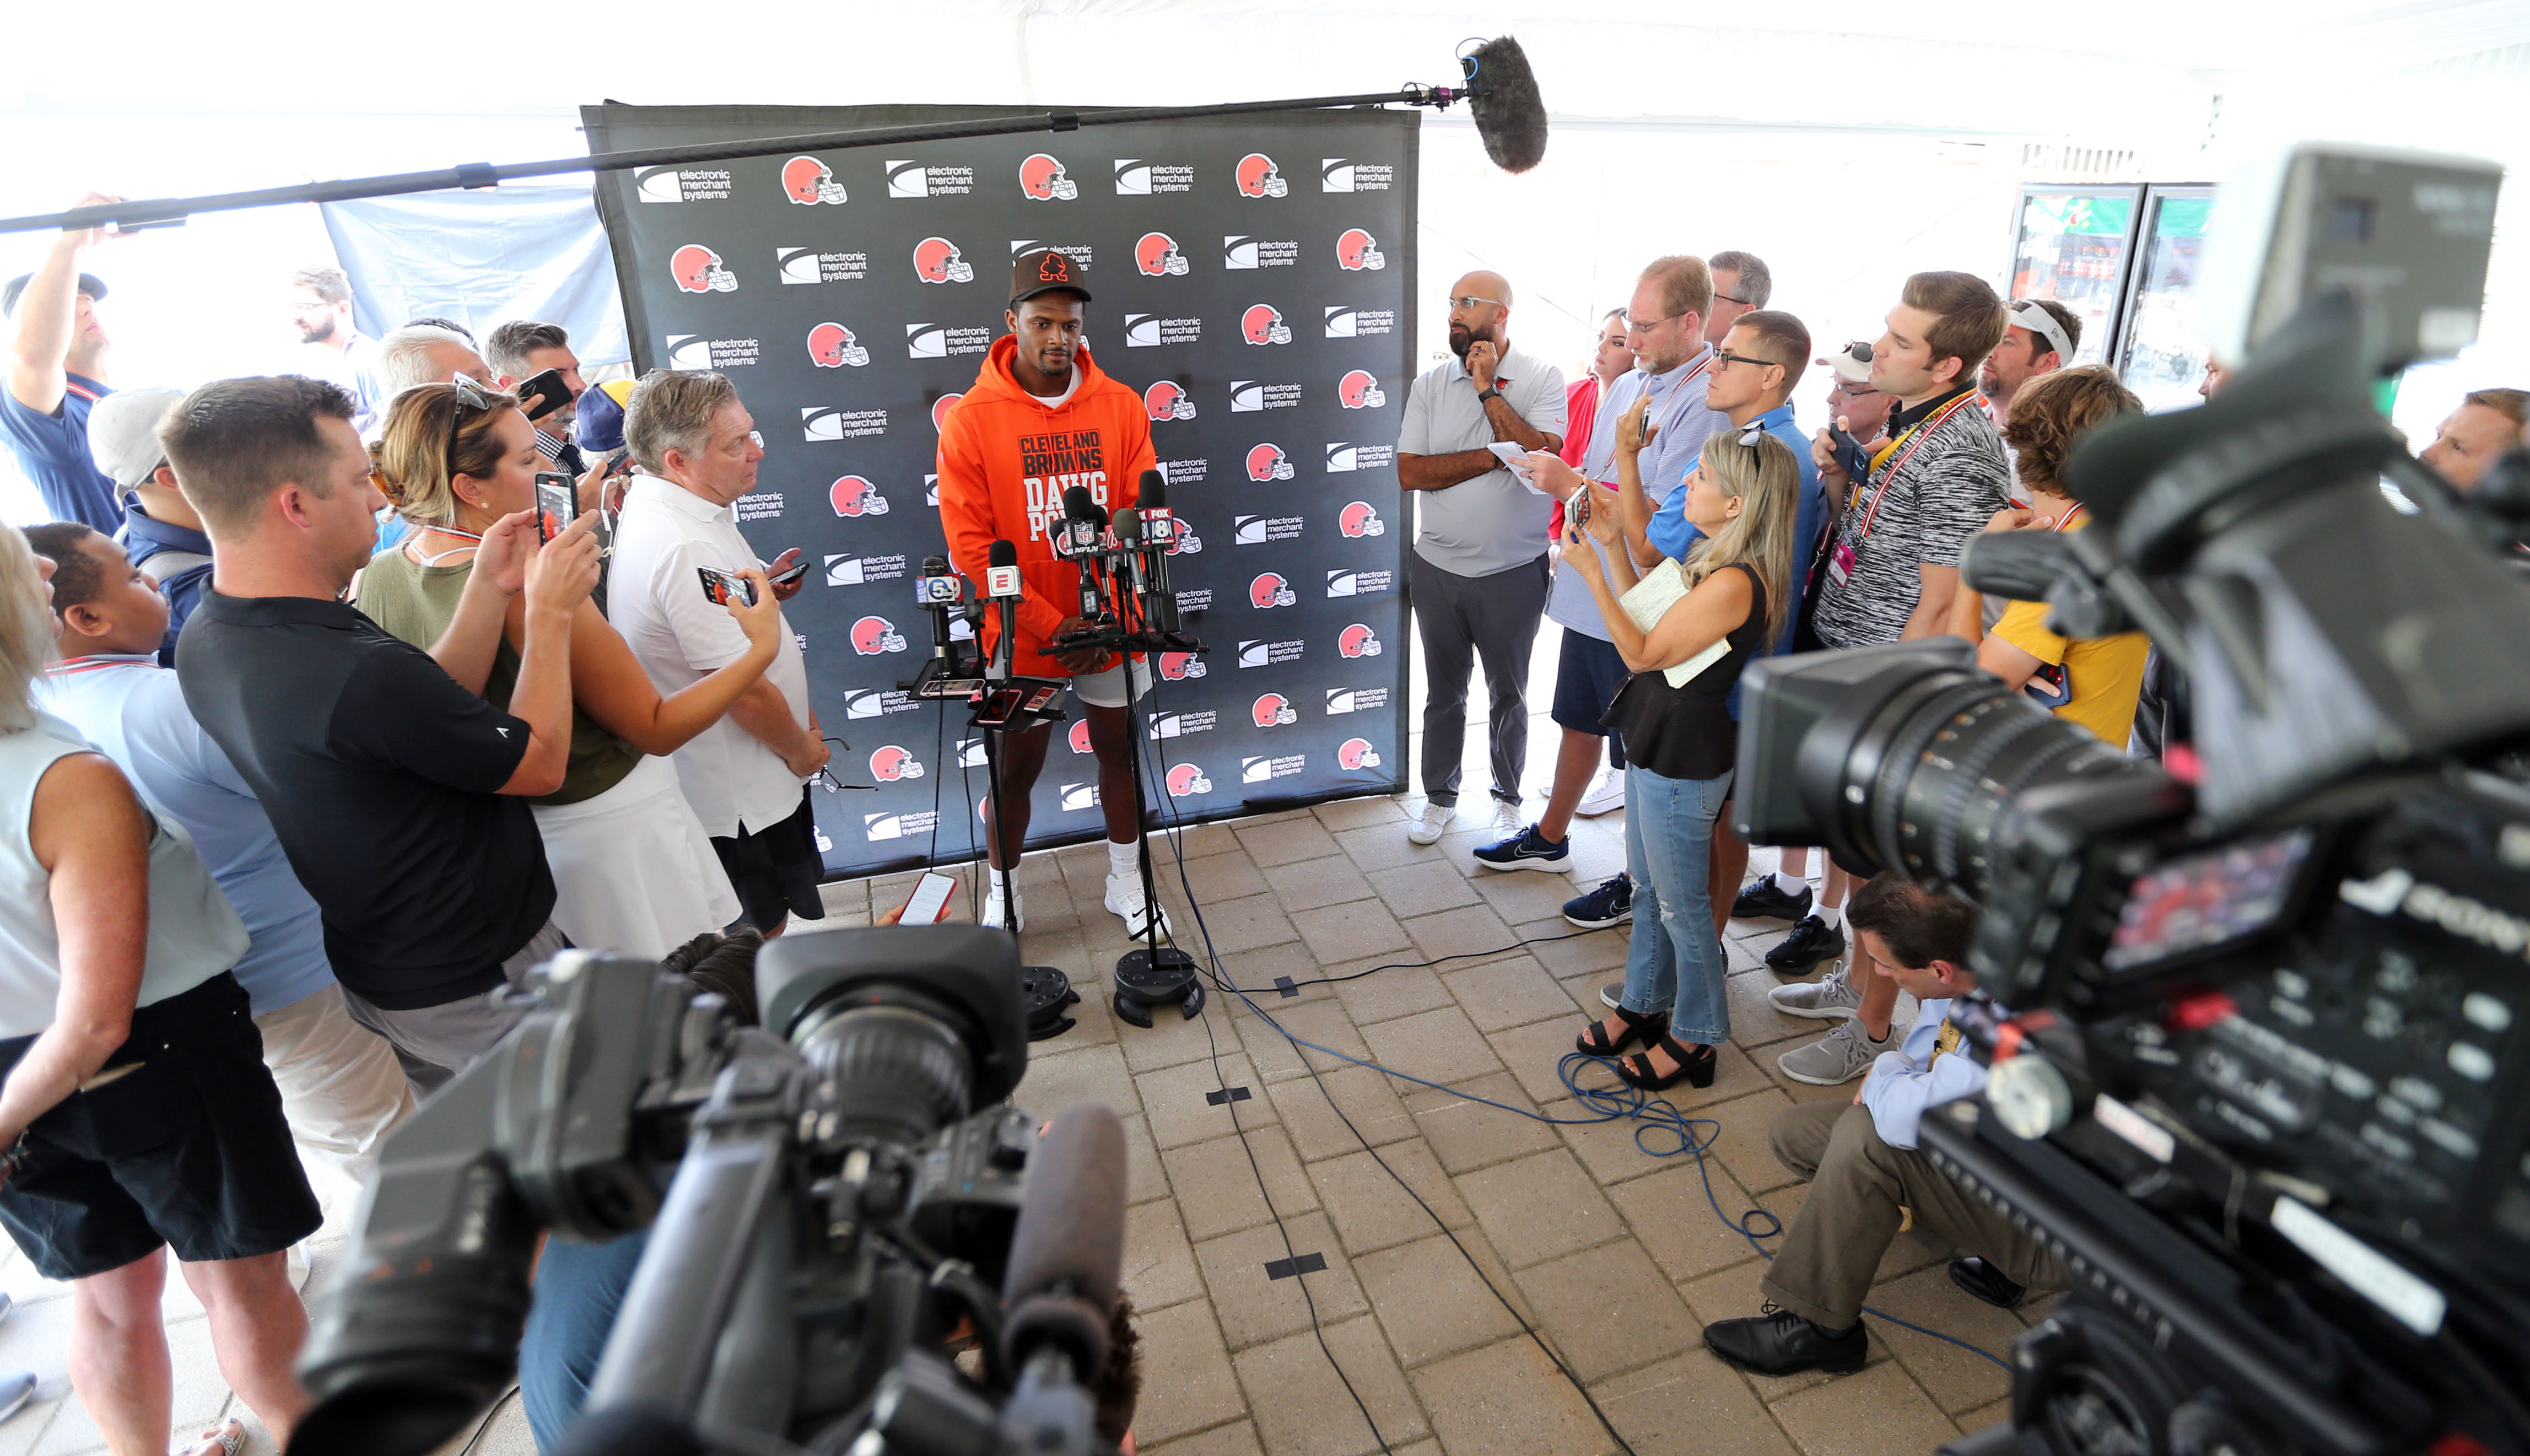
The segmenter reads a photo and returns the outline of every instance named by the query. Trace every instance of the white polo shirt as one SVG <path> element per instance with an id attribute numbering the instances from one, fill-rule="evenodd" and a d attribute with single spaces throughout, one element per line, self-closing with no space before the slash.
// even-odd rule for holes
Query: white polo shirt
<path id="1" fill-rule="evenodd" d="M 738 530 L 729 507 L 710 502 L 673 482 L 644 475 L 632 478 L 618 522 L 609 579 L 608 615 L 664 698 L 745 655 L 748 642 L 727 610 L 705 597 L 697 569 L 706 566 L 732 572 L 762 564 Z M 724 838 L 761 831 L 799 812 L 802 783 L 780 756 L 726 716 L 672 755 L 685 796 L 709 836 Z M 811 720 L 803 655 L 785 621 L 777 655 L 765 674 L 804 730 Z"/>
<path id="2" fill-rule="evenodd" d="M 1506 469 L 1499 468 L 1443 489 L 1412 492 L 1418 509 L 1414 551 L 1430 564 L 1462 577 L 1484 577 L 1533 562 L 1546 551 L 1550 504 Z M 1434 456 L 1488 447 L 1495 434 L 1463 361 L 1454 357 L 1416 378 L 1403 407 L 1398 453 Z M 1499 363 L 1498 381 L 1507 404 L 1533 428 L 1560 437 L 1567 428 L 1567 403 L 1560 369 L 1507 347 Z"/>

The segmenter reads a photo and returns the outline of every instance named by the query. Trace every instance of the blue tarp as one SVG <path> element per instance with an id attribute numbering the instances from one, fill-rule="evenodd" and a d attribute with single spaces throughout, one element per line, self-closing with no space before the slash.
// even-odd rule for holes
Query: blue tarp
<path id="1" fill-rule="evenodd" d="M 437 315 L 459 320 L 479 337 L 493 325 L 509 319 L 531 318 L 564 324 L 584 368 L 631 360 L 608 239 L 585 188 L 505 186 L 484 191 L 451 191 L 323 204 L 322 212 L 340 263 L 355 285 L 357 327 L 373 339 L 416 316 Z"/>

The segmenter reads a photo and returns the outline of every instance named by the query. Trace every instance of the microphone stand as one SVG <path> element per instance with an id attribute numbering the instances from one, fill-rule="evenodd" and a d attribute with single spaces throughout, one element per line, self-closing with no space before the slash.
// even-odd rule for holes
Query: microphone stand
<path id="1" fill-rule="evenodd" d="M 1138 869 L 1145 900 L 1145 945 L 1125 954 L 1115 967 L 1113 1008 L 1120 1019 L 1146 1029 L 1153 1026 L 1152 1006 L 1174 1003 L 1181 1007 L 1182 1019 L 1191 1020 L 1202 1011 L 1206 997 L 1193 957 L 1173 945 L 1164 947 L 1159 942 L 1160 914 L 1149 839 L 1150 817 L 1145 794 L 1142 756 L 1137 745 L 1132 762 L 1133 807 L 1137 835 Z M 1147 595 L 1157 588 L 1140 571 L 1137 554 L 1125 554 L 1118 563 L 1128 589 L 1116 592 L 1119 618 L 1135 617 L 1142 628 L 1150 628 Z M 1142 734 L 1141 697 L 1135 692 L 1130 651 L 1136 640 L 1154 637 L 1148 630 L 1122 634 L 1126 650 L 1123 664 L 1130 732 Z M 1139 514 L 1130 518 L 1122 539 L 1141 545 Z"/>

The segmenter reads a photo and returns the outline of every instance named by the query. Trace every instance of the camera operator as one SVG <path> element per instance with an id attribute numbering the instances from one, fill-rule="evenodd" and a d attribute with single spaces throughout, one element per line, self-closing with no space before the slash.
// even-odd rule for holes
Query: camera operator
<path id="1" fill-rule="evenodd" d="M 2150 639 L 2138 631 L 2076 641 L 2055 635 L 2045 626 L 2050 607 L 2043 601 L 2010 601 L 1990 634 L 1981 634 L 1983 607 L 1978 592 L 1962 589 L 1952 604 L 1952 633 L 1978 644 L 1978 665 L 2062 717 L 2081 724 L 2107 743 L 2123 746 L 2130 735 Z M 2105 365 L 2087 365 L 2052 373 L 2030 382 L 2015 401 L 2003 436 L 2017 452 L 2021 481 L 2032 504 L 1997 513 L 1987 532 L 2023 530 L 2079 531 L 2091 524 L 2082 503 L 2071 495 L 2062 480 L 2062 466 L 2082 434 L 2112 419 L 2143 411 L 2141 402 Z"/>
<path id="2" fill-rule="evenodd" d="M 1753 423 L 1740 434 L 1709 437 L 1683 485 L 1685 517 L 1707 539 L 1682 562 L 1664 560 L 1637 580 L 1611 493 L 1597 489 L 1586 527 L 1607 557 L 1568 526 L 1564 563 L 1586 584 L 1612 631 L 1615 647 L 1631 671 L 1606 717 L 1628 745 L 1627 859 L 1634 885 L 1624 992 L 1611 1017 L 1585 1029 L 1575 1045 L 1586 1054 L 1614 1057 L 1638 1040 L 1647 1050 L 1618 1064 L 1622 1080 L 1644 1090 L 1712 1084 L 1719 1044 L 1729 1036 L 1728 971 L 1710 902 L 1708 860 L 1715 822 L 1730 795 L 1737 733 L 1725 703 L 1747 660 L 1770 644 L 1790 613 L 1801 477 L 1793 450 Z M 1548 457 L 1530 456 L 1533 471 Z"/>
<path id="3" fill-rule="evenodd" d="M 733 600 L 725 610 L 743 636 L 744 651 L 735 660 L 664 699 L 629 646 L 592 601 L 577 607 L 572 634 L 573 725 L 570 757 L 561 789 L 530 801 L 557 889 L 553 921 L 575 945 L 649 957 L 737 920 L 742 908 L 667 757 L 714 726 L 764 674 L 783 643 L 779 602 L 759 570 L 749 567 L 756 604 Z M 397 547 L 374 555 L 360 580 L 355 605 L 389 633 L 431 653 L 459 682 L 505 708 L 517 685 L 525 607 L 513 597 L 504 615 L 465 611 L 480 538 L 502 518 L 535 510 L 534 476 L 544 463 L 541 440 L 513 397 L 462 383 L 416 385 L 394 398 L 376 448 L 379 485 L 413 529 Z"/>
<path id="4" fill-rule="evenodd" d="M 1910 276 L 1874 348 L 1869 381 L 1897 402 L 1887 423 L 1889 438 L 1870 453 L 1867 479 L 1849 482 L 1829 430 L 1818 432 L 1812 454 L 1829 494 L 1846 496 L 1842 515 L 1829 536 L 1804 610 L 1803 647 L 1846 648 L 1945 634 L 1958 584 L 1957 563 L 1965 542 L 2009 503 L 2010 466 L 1974 385 L 1979 366 L 2007 331 L 2008 309 L 1984 280 L 1962 272 L 1927 272 Z M 1777 1063 L 1787 1076 L 1810 1085 L 1834 1086 L 1860 1076 L 1880 1053 L 1895 1048 L 1896 987 L 1885 979 L 1868 976 L 1857 953 L 1849 973 L 1862 988 L 1858 1006 L 1822 1040 L 1785 1053 Z M 1845 951 L 1844 937 L 1820 920 L 1814 931 L 1806 920 L 1767 959 L 1780 974 L 1797 975 Z M 1833 870 L 1829 898 L 1842 898 Z"/>
<path id="5" fill-rule="evenodd" d="M 0 905 L 0 1221 L 41 1276 L 73 1284 L 66 1351 L 74 1391 L 118 1456 L 163 1451 L 172 1421 L 170 1360 L 161 1306 L 168 1246 L 205 1309 L 221 1373 L 283 1445 L 308 1403 L 291 1369 L 308 1324 L 285 1265 L 287 1248 L 315 1231 L 322 1216 L 302 1169 L 234 966 L 248 949 L 248 934 L 183 829 L 146 807 L 118 768 L 30 698 L 35 668 L 54 651 L 44 562 L 15 531 L 0 532 L 0 776 L 9 793 L 10 832 L 0 838 L 9 890 Z M 233 1452 L 246 1431 L 233 1420 L 188 1451 Z"/>
<path id="6" fill-rule="evenodd" d="M 1134 392 L 1100 369 L 1083 344 L 1089 268 L 1061 252 L 1040 249 L 1015 258 L 1006 327 L 940 434 L 938 461 L 940 518 L 952 560 L 969 581 L 983 582 L 992 541 L 1009 540 L 1017 549 L 1023 585 L 1012 671 L 1019 676 L 1071 677 L 1098 764 L 1098 796 L 1107 831 L 1108 868 L 1102 904 L 1123 920 L 1128 938 L 1144 936 L 1155 914 L 1163 935 L 1170 926 L 1166 910 L 1147 905 L 1137 861 L 1143 826 L 1135 822 L 1134 733 L 1129 698 L 1149 681 L 1146 664 L 1095 646 L 1059 648 L 1053 643 L 1089 625 L 1078 613 L 1080 568 L 1055 555 L 1053 540 L 1064 520 L 1063 493 L 1075 484 L 1112 515 L 1136 507 L 1142 471 L 1156 468 L 1147 410 Z M 992 827 L 982 924 L 1002 924 L 1005 879 L 1019 862 L 1029 821 L 1029 796 L 1052 739 L 1051 723 L 1003 738 L 1002 792 L 988 810 Z M 988 615 L 983 646 L 998 650 L 999 620 Z M 1013 933 L 1024 928 L 1024 905 L 1013 891 L 1019 922 Z"/>
<path id="7" fill-rule="evenodd" d="M 596 574 L 596 544 L 580 521 L 539 550 L 529 516 L 510 516 L 485 531 L 468 610 L 498 620 L 510 597 L 524 592 L 526 629 L 511 714 L 492 706 L 339 598 L 374 545 L 377 496 L 366 452 L 349 423 L 355 403 L 339 386 L 296 376 L 217 380 L 191 393 L 162 425 L 161 441 L 215 545 L 214 579 L 180 644 L 178 670 L 187 702 L 262 803 L 301 881 L 324 914 L 327 952 L 354 1018 L 392 1040 L 417 1092 L 429 1092 L 493 1044 L 524 1012 L 503 999 L 508 988 L 566 942 L 550 921 L 555 889 L 526 798 L 560 787 L 570 751 L 570 624 Z"/>
<path id="8" fill-rule="evenodd" d="M 1966 1252 L 1952 1267 L 1952 1277 L 1973 1296 L 2008 1308 L 2031 1288 L 2063 1289 L 2070 1277 L 2034 1233 L 1973 1198 L 1938 1171 L 1916 1149 L 1916 1131 L 1926 1108 L 1980 1092 L 1987 1077 L 1948 1018 L 1953 999 L 1976 988 L 1965 963 L 1977 917 L 1975 907 L 1883 873 L 1855 892 L 1848 917 L 1868 963 L 1879 965 L 1893 984 L 1922 998 L 1922 1012 L 1903 1048 L 1881 1053 L 1851 1104 L 1810 1101 L 1778 1112 L 1769 1131 L 1774 1152 L 1787 1167 L 1810 1183 L 1759 1290 L 1772 1312 L 1707 1325 L 1704 1341 L 1721 1359 L 1760 1374 L 1783 1375 L 1815 1369 L 1842 1374 L 1860 1371 L 1869 1352 L 1860 1308 L 1890 1243 L 1905 1227 L 1919 1227 Z"/>
<path id="9" fill-rule="evenodd" d="M 2471 490 L 2494 461 L 2519 445 L 2526 422 L 2530 422 L 2530 390 L 2492 388 L 2468 392 L 2458 407 L 2439 424 L 2436 439 L 2418 455 L 2463 492 Z"/>

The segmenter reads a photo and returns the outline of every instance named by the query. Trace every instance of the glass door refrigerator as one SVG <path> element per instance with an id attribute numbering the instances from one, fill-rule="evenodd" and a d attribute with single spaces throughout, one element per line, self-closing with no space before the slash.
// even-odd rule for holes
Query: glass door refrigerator
<path id="1" fill-rule="evenodd" d="M 2213 196 L 2212 187 L 2152 185 L 2146 190 L 2136 254 L 2115 337 L 2114 364 L 2122 381 L 2141 398 L 2147 410 L 2156 412 L 2197 404 L 2208 353 L 2195 325 L 2195 286 Z"/>
<path id="2" fill-rule="evenodd" d="M 2024 185 L 2020 189 L 2015 216 L 2016 236 L 2010 290 L 2011 299 L 2047 299 L 2063 303 L 2082 321 L 2081 339 L 2074 364 L 2108 363 L 2136 239 L 2136 225 L 2146 188 L 2140 185 Z"/>

